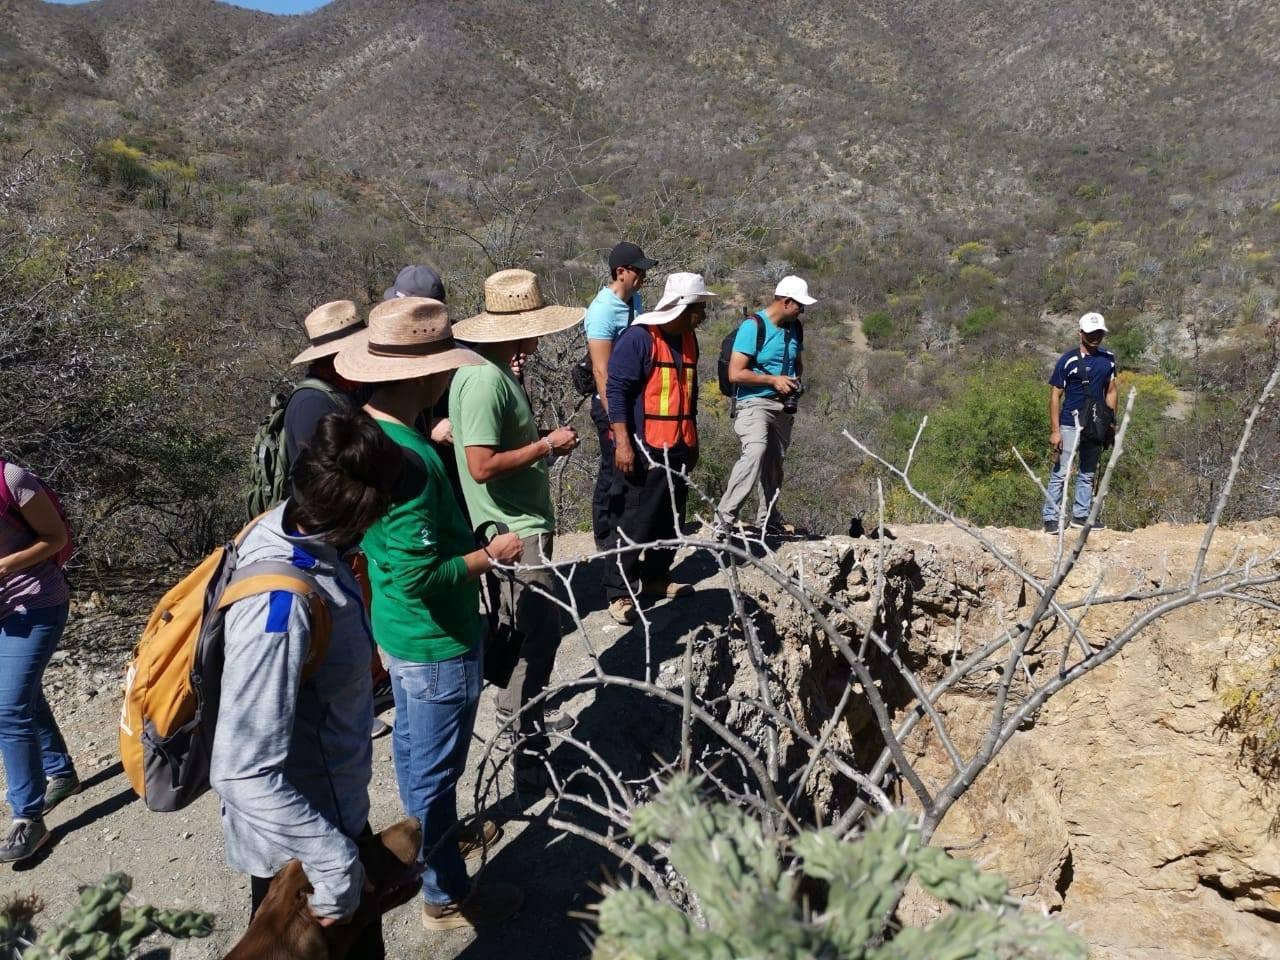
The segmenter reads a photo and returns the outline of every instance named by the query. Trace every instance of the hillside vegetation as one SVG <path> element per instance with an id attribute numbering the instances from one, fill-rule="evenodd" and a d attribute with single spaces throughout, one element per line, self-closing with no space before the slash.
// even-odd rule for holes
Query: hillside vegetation
<path id="1" fill-rule="evenodd" d="M 843 428 L 901 460 L 923 415 L 932 417 L 917 454 L 919 482 L 942 502 L 983 523 L 1034 523 L 1037 494 L 1011 449 L 1042 473 L 1048 465 L 1044 381 L 1054 355 L 1072 345 L 1077 314 L 1099 308 L 1139 398 L 1134 447 L 1107 519 L 1119 527 L 1202 517 L 1220 485 L 1242 409 L 1277 359 L 1280 216 L 1280 8 L 1274 3 L 980 1 L 975 3 L 653 2 L 628 11 L 602 0 L 533 4 L 337 0 L 308 17 L 273 17 L 206 0 L 103 0 L 77 7 L 4 0 L 0 66 L 0 384 L 10 402 L 0 420 L 0 450 L 29 462 L 70 494 L 89 557 L 119 564 L 202 551 L 236 521 L 249 437 L 300 338 L 300 320 L 314 304 L 344 296 L 368 307 L 403 263 L 426 259 L 442 268 L 456 317 L 477 306 L 484 274 L 516 262 L 539 271 L 556 298 L 584 305 L 603 278 L 602 254 L 620 236 L 638 240 L 668 268 L 702 270 L 725 296 L 705 330 L 703 480 L 712 488 L 726 476 L 738 446 L 711 380 L 711 353 L 734 319 L 786 271 L 804 274 L 824 301 L 807 316 L 808 387 L 789 462 L 783 509 L 821 532 L 840 531 L 874 504 L 874 471 L 838 436 Z M 1278 495 L 1276 422 L 1269 419 L 1244 468 L 1241 514 L 1274 514 Z M 570 341 L 549 344 L 538 396 L 547 423 L 573 411 L 556 384 L 557 362 L 580 349 Z M 573 480 L 591 466 L 573 460 L 560 495 L 566 525 L 584 521 Z M 889 499 L 891 518 L 916 519 L 911 503 Z"/>

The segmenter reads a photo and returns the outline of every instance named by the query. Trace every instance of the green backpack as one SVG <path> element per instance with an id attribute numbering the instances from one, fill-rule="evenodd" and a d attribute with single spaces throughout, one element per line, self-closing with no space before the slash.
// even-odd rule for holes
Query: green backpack
<path id="1" fill-rule="evenodd" d="M 288 493 L 290 466 L 284 436 L 285 413 L 290 399 L 297 390 L 305 388 L 320 390 L 334 399 L 345 403 L 347 398 L 330 383 L 315 377 L 306 377 L 297 383 L 275 391 L 271 397 L 269 411 L 257 430 L 253 443 L 253 458 L 250 468 L 249 491 L 246 503 L 248 518 L 255 518 L 285 499 Z"/>

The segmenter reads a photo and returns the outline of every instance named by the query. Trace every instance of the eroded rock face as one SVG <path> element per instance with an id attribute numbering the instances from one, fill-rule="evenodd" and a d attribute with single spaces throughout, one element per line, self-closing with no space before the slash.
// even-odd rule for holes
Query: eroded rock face
<path id="1" fill-rule="evenodd" d="M 1263 663 L 1280 630 L 1280 617 L 1261 608 L 1214 599 L 1175 612 L 1146 629 L 1115 658 L 1059 693 L 1008 745 L 941 823 L 934 842 L 961 850 L 1010 878 L 1014 891 L 1076 923 L 1099 959 L 1280 958 L 1280 843 L 1275 796 L 1239 761 L 1239 743 L 1218 727 L 1224 711 L 1220 691 Z M 895 648 L 928 685 L 946 673 L 948 666 L 1031 613 L 1035 597 L 1014 574 L 953 527 L 897 527 L 898 539 L 884 544 L 841 539 L 789 545 L 779 553 L 783 564 L 863 619 L 873 615 L 875 570 L 886 571 L 880 624 Z M 816 734 L 833 714 L 849 675 L 842 659 L 797 600 L 758 578 L 747 577 L 774 680 L 770 690 L 804 728 Z M 1064 601 L 1084 597 L 1100 582 L 1099 596 L 1181 581 L 1192 567 L 1202 529 L 1157 526 L 1133 533 L 1097 532 L 1061 594 Z M 940 704 L 955 745 L 967 759 L 990 723 L 994 672 L 982 674 Z M 755 674 L 745 667 L 744 641 L 734 651 L 703 649 L 700 689 L 759 696 Z M 866 701 L 857 686 L 832 736 L 868 766 L 881 746 Z M 1053 540 L 1033 532 L 985 531 L 1004 553 L 1040 577 L 1053 563 Z M 1226 565 L 1236 547 L 1264 555 L 1274 548 L 1280 523 L 1270 521 L 1221 532 L 1208 561 L 1210 570 Z M 908 745 L 920 773 L 933 789 L 950 779 L 952 765 L 927 723 Z M 819 768 L 803 790 L 815 813 L 830 818 L 850 802 L 847 784 Z M 1113 636 L 1151 601 L 1092 607 L 1085 630 L 1096 646 Z M 1060 631 L 1042 638 L 1029 662 L 1033 677 L 1058 668 L 1063 638 Z M 909 702 L 909 693 L 886 659 L 877 665 L 877 684 L 895 710 Z M 806 751 L 794 735 L 782 734 L 779 761 L 784 773 L 803 767 Z M 729 710 L 730 725 L 763 743 L 758 714 L 738 706 Z M 824 605 L 850 644 L 861 642 L 856 625 Z M 903 906 L 905 918 L 926 916 L 931 905 L 913 899 Z"/>

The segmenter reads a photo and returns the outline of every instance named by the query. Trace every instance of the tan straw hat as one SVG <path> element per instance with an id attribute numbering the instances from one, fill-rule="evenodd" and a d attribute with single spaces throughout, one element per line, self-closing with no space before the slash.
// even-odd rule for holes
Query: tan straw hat
<path id="1" fill-rule="evenodd" d="M 463 340 L 476 343 L 496 343 L 549 335 L 569 328 L 581 321 L 585 312 L 584 308 L 546 305 L 535 273 L 521 269 L 508 269 L 493 274 L 486 279 L 484 287 L 485 309 L 481 313 L 461 321 L 455 327 L 455 334 Z"/>
<path id="2" fill-rule="evenodd" d="M 292 365 L 306 363 L 338 353 L 346 344 L 346 338 L 364 329 L 364 322 L 361 318 L 354 303 L 349 300 L 341 300 L 322 304 L 305 317 L 304 326 L 311 345 L 292 360 Z"/>
<path id="3" fill-rule="evenodd" d="M 457 346 L 445 306 L 438 301 L 425 298 L 407 297 L 385 301 L 375 306 L 369 316 L 368 327 L 346 342 L 335 360 L 335 370 L 345 378 L 362 383 L 376 383 L 406 379 L 452 370 L 462 366 L 483 364 L 485 360 L 473 351 Z"/>

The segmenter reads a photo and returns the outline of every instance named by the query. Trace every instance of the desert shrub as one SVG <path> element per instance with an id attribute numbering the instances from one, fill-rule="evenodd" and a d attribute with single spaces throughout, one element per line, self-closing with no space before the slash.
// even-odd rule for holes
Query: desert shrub
<path id="1" fill-rule="evenodd" d="M 966 264 L 979 263 L 991 252 L 985 243 L 977 241 L 970 241 L 955 248 L 952 254 L 959 263 Z"/>
<path id="2" fill-rule="evenodd" d="M 958 334 L 965 340 L 975 340 L 991 330 L 998 323 L 1000 316 L 998 309 L 993 306 L 985 306 L 974 309 L 964 316 L 957 325 Z"/>
<path id="3" fill-rule="evenodd" d="M 1219 726 L 1236 734 L 1240 739 L 1240 758 L 1259 776 L 1271 784 L 1280 779 L 1280 649 L 1262 667 L 1245 677 L 1242 683 L 1230 687 L 1223 691 L 1222 698 L 1226 710 Z"/>
<path id="4" fill-rule="evenodd" d="M 862 330 L 871 345 L 876 348 L 887 346 L 895 337 L 895 325 L 893 319 L 887 312 L 879 311 L 864 316 L 861 324 Z"/>
<path id="5" fill-rule="evenodd" d="M 821 957 L 833 960 L 974 960 L 999 957 L 1084 960 L 1086 946 L 1052 919 L 1033 912 L 1022 913 L 1008 897 L 1008 885 L 1001 877 L 982 873 L 975 864 L 922 844 L 918 832 L 902 814 L 876 820 L 856 839 L 845 841 L 829 830 L 803 830 L 790 838 L 766 833 L 758 822 L 736 807 L 702 801 L 693 782 L 682 777 L 667 786 L 654 802 L 636 811 L 632 833 L 640 843 L 670 843 L 669 859 L 697 902 L 698 914 L 687 913 L 636 888 L 611 890 L 599 907 L 600 936 L 593 949 L 592 960 L 672 960 L 682 958 L 766 957 L 787 960 Z M 891 915 L 908 883 L 912 880 L 951 909 L 926 927 L 896 928 Z"/>
<path id="6" fill-rule="evenodd" d="M 101 184 L 114 186 L 129 194 L 138 192 L 151 182 L 151 174 L 145 162 L 143 151 L 120 138 L 115 138 L 95 146 L 89 162 L 91 170 Z"/>
<path id="7" fill-rule="evenodd" d="M 77 904 L 61 919 L 37 934 L 34 921 L 43 906 L 36 897 L 15 897 L 0 906 L 0 957 L 20 956 L 26 960 L 122 960 L 135 956 L 143 941 L 158 932 L 176 939 L 204 938 L 212 933 L 214 917 L 210 914 L 184 910 L 163 910 L 150 906 L 126 903 L 133 882 L 127 874 L 110 874 L 99 883 L 82 886 Z"/>
<path id="8" fill-rule="evenodd" d="M 1140 323 L 1133 321 L 1116 324 L 1117 328 L 1107 336 L 1107 347 L 1115 353 L 1118 361 L 1122 366 L 1138 362 L 1148 348 L 1148 334 L 1146 328 Z"/>

